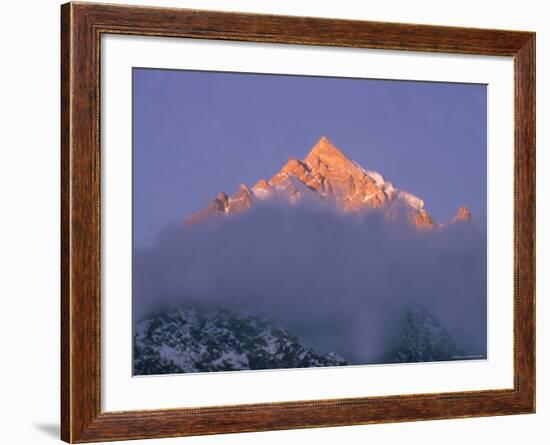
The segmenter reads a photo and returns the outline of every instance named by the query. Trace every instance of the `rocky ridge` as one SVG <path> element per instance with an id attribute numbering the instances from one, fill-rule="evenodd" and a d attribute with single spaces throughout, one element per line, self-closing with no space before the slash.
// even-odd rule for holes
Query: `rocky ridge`
<path id="1" fill-rule="evenodd" d="M 333 352 L 325 354 L 317 352 L 305 346 L 288 330 L 271 322 L 263 317 L 246 314 L 237 314 L 224 310 L 201 310 L 189 307 L 172 308 L 154 312 L 139 321 L 134 329 L 134 354 L 133 359 L 134 375 L 149 375 L 202 372 L 323 367 L 367 363 L 353 363 Z M 403 363 L 457 360 L 463 352 L 456 347 L 452 338 L 436 319 L 420 307 L 411 307 L 405 311 L 400 332 L 394 345 L 378 363 Z"/>
<path id="2" fill-rule="evenodd" d="M 302 345 L 290 331 L 274 324 L 262 317 L 244 314 L 237 314 L 222 310 L 212 310 L 206 311 L 188 307 L 169 309 L 152 313 L 137 323 L 134 333 L 134 374 L 139 375 L 178 373 L 224 371 L 314 367 L 348 365 L 346 361 L 335 353 L 320 354 Z"/>
<path id="3" fill-rule="evenodd" d="M 410 193 L 396 187 L 393 183 L 388 181 L 378 172 L 367 170 L 349 158 L 326 138 L 322 137 L 303 160 L 290 157 L 287 163 L 269 179 L 261 179 L 251 187 L 241 184 L 236 192 L 230 196 L 223 192 L 219 193 L 206 208 L 192 215 L 187 219 L 187 223 L 195 223 L 217 216 L 242 213 L 259 202 L 277 198 L 295 204 L 306 199 L 320 199 L 331 202 L 344 213 L 359 213 L 373 209 L 381 209 L 389 220 L 396 219 L 403 211 L 411 224 L 420 229 L 430 229 L 438 226 L 424 207 L 424 201 Z M 461 207 L 452 222 L 471 220 L 471 212 L 465 207 Z"/>

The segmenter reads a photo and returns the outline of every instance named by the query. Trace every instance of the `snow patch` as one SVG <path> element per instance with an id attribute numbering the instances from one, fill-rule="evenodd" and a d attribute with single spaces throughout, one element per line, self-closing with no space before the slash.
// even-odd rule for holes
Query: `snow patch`
<path id="1" fill-rule="evenodd" d="M 380 187 L 383 187 L 385 184 L 386 183 L 382 175 L 377 172 L 373 171 L 366 171 L 367 176 L 368 176 L 375 181 L 376 185 Z"/>
<path id="2" fill-rule="evenodd" d="M 398 197 L 403 200 L 410 206 L 416 209 L 417 210 L 423 209 L 424 205 L 424 201 L 421 199 L 407 192 L 403 191 L 399 191 L 398 193 Z"/>
<path id="3" fill-rule="evenodd" d="M 373 194 L 366 195 L 363 199 L 363 202 L 367 202 L 375 196 L 376 196 L 377 193 L 373 193 Z"/>
<path id="4" fill-rule="evenodd" d="M 271 192 L 267 190 L 260 188 L 253 188 L 252 190 L 255 197 L 261 200 L 263 200 L 267 198 L 271 195 Z"/>

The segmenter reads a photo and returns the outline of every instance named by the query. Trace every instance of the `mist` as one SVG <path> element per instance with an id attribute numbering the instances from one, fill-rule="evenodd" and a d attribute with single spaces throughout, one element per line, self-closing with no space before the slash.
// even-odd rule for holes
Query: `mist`
<path id="1" fill-rule="evenodd" d="M 228 310 L 239 313 L 257 313 L 290 330 L 306 345 L 324 353 L 334 351 L 353 363 L 375 363 L 382 359 L 398 335 L 406 309 L 412 306 L 421 306 L 437 319 L 465 355 L 486 355 L 486 234 L 475 222 L 454 224 L 440 229 L 419 231 L 406 222 L 404 217 L 389 222 L 381 212 L 373 210 L 359 216 L 347 215 L 324 206 L 308 202 L 291 206 L 275 203 L 256 206 L 244 213 L 190 225 L 180 224 L 165 227 L 150 247 L 134 250 L 133 291 L 135 320 L 157 307 L 185 305 Z"/>

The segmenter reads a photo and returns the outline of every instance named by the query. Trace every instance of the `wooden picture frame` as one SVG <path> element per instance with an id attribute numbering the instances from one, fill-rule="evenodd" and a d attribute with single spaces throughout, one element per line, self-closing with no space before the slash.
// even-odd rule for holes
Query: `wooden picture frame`
<path id="1" fill-rule="evenodd" d="M 83 3 L 68 3 L 61 6 L 61 201 L 61 271 L 61 438 L 70 443 L 300 428 L 530 413 L 535 412 L 535 33 L 525 32 L 281 16 Z M 513 56 L 515 69 L 514 322 L 514 389 L 323 400 L 125 412 L 102 412 L 100 400 L 100 304 L 100 110 L 100 37 L 106 34 L 118 34 L 259 42 L 507 56 Z"/>

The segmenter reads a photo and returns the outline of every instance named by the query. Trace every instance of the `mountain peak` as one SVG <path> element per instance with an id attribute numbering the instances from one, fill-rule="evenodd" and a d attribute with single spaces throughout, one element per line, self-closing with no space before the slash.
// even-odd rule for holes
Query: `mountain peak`
<path id="1" fill-rule="evenodd" d="M 316 163 L 320 160 L 326 163 L 330 163 L 331 160 L 344 160 L 349 161 L 346 155 L 331 142 L 326 136 L 322 136 L 316 144 L 311 150 L 305 159 L 305 161 L 312 165 Z"/>
<path id="2" fill-rule="evenodd" d="M 456 214 L 452 219 L 452 223 L 461 222 L 467 222 L 471 221 L 472 217 L 472 216 L 471 212 L 469 208 L 465 206 L 460 206 Z"/>
<path id="3" fill-rule="evenodd" d="M 221 192 L 205 210 L 191 216 L 187 222 L 194 223 L 217 214 L 221 215 L 241 212 L 253 207 L 255 203 L 277 197 L 294 204 L 303 199 L 317 198 L 334 203 L 335 207 L 345 213 L 361 213 L 370 209 L 381 209 L 389 220 L 393 220 L 404 211 L 409 222 L 418 228 L 434 228 L 436 224 L 425 209 L 423 200 L 407 192 L 396 187 L 377 172 L 365 169 L 360 165 L 349 158 L 324 135 L 318 141 L 303 161 L 290 156 L 286 164 L 269 179 L 262 179 L 250 188 L 243 183 L 231 197 Z M 469 221 L 472 217 L 468 208 L 462 206 L 453 221 Z"/>

